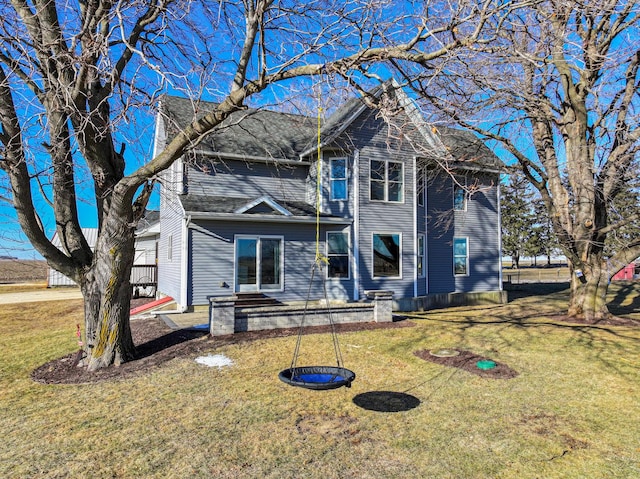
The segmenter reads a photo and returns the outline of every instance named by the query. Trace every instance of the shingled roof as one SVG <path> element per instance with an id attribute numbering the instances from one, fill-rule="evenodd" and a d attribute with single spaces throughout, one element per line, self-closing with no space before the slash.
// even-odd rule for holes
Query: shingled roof
<path id="1" fill-rule="evenodd" d="M 488 148 L 486 144 L 471 131 L 443 126 L 438 126 L 437 129 L 439 138 L 459 166 L 468 167 L 479 167 L 500 170 L 504 169 L 504 165 L 494 153 Z"/>
<path id="2" fill-rule="evenodd" d="M 317 137 L 317 119 L 311 117 L 262 109 L 247 109 L 234 113 L 213 131 L 198 145 L 198 149 L 214 154 L 240 156 L 248 158 L 272 158 L 276 160 L 300 160 L 302 156 L 314 154 Z M 434 130 L 425 123 L 417 129 L 428 135 L 427 130 L 435 131 L 439 140 L 451 155 L 457 166 L 488 169 L 496 171 L 503 168 L 502 163 L 483 141 L 469 131 L 441 126 Z M 173 96 L 165 96 L 161 103 L 161 112 L 168 121 L 167 135 L 170 137 L 196 119 L 213 110 L 217 104 L 203 101 L 194 101 Z M 342 105 L 328 118 L 322 127 L 321 136 L 323 145 L 330 144 L 367 106 L 362 98 L 353 98 Z M 377 97 L 388 87 L 399 88 L 394 82 L 387 82 L 369 91 L 369 95 Z M 414 120 L 422 116 L 415 111 L 413 116 Z M 417 139 L 415 130 L 411 135 L 413 142 Z M 434 142 L 432 137 L 427 143 Z"/>
<path id="3" fill-rule="evenodd" d="M 298 160 L 300 154 L 316 133 L 316 120 L 305 116 L 265 110 L 249 109 L 235 112 L 204 139 L 199 145 L 199 149 L 221 154 L 239 154 L 249 157 L 257 157 Z M 189 99 L 167 96 L 161 102 L 162 112 L 170 122 L 168 134 L 172 137 L 177 131 L 216 108 L 215 103 L 201 101 L 192 103 Z"/>

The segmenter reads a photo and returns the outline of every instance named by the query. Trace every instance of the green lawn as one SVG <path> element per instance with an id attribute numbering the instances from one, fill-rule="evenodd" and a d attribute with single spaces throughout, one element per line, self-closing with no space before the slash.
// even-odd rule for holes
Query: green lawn
<path id="1" fill-rule="evenodd" d="M 196 363 L 193 357 L 177 358 L 157 369 L 133 379 L 89 385 L 50 386 L 33 383 L 28 376 L 35 367 L 76 349 L 75 326 L 82 316 L 82 302 L 34 303 L 0 310 L 0 430 L 4 433 L 0 450 L 0 477 L 203 478 L 631 478 L 640 477 L 640 328 L 572 325 L 553 320 L 566 305 L 566 292 L 532 297 L 521 294 L 508 305 L 449 309 L 411 315 L 416 327 L 341 334 L 340 339 L 346 366 L 358 374 L 352 388 L 317 392 L 287 386 L 276 378 L 279 371 L 289 366 L 295 342 L 294 337 L 265 340 L 210 349 L 212 354 L 224 354 L 235 362 L 230 368 L 208 368 Z M 426 362 L 413 354 L 417 349 L 460 348 L 505 363 L 520 374 L 512 379 L 483 379 L 471 373 Z M 385 391 L 412 395 L 420 405 L 402 412 L 377 412 L 359 407 L 353 400 L 363 394 Z M 331 363 L 331 345 L 326 334 L 303 337 L 301 364 Z M 622 313 L 637 315 L 638 289 L 632 285 L 616 285 L 610 295 Z"/>

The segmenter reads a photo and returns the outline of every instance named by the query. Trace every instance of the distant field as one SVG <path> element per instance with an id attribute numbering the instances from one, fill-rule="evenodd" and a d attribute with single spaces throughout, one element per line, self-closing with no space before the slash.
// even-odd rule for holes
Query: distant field
<path id="1" fill-rule="evenodd" d="M 29 282 L 37 282 L 46 281 L 47 277 L 48 268 L 45 261 L 10 259 L 2 259 L 0 262 L 0 284 L 20 283 Z"/>
<path id="2" fill-rule="evenodd" d="M 503 271 L 503 281 L 509 283 L 517 284 L 524 283 L 533 283 L 537 282 L 546 283 L 553 283 L 568 282 L 570 276 L 568 267 L 565 266 L 561 267 L 540 268 L 530 267 L 526 267 L 518 269 L 504 268 Z"/>

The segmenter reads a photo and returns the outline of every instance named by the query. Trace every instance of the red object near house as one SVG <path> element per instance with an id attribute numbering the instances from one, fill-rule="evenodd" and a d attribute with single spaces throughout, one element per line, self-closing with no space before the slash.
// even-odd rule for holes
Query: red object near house
<path id="1" fill-rule="evenodd" d="M 612 281 L 621 280 L 634 280 L 635 263 L 631 263 L 622 269 L 612 277 Z"/>

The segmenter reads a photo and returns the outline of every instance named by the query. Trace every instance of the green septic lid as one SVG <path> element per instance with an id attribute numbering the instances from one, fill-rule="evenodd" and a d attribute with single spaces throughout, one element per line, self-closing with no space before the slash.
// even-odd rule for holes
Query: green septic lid
<path id="1" fill-rule="evenodd" d="M 496 363 L 494 361 L 488 360 L 481 360 L 476 363 L 477 367 L 482 370 L 487 370 L 492 369 L 496 367 Z"/>

